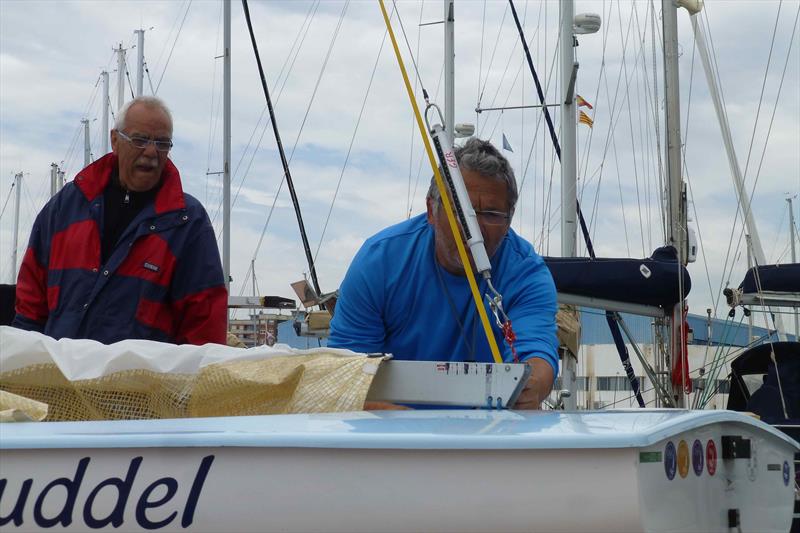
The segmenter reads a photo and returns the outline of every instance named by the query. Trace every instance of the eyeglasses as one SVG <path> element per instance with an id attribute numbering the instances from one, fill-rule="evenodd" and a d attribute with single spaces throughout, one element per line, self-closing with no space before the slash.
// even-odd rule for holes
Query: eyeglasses
<path id="1" fill-rule="evenodd" d="M 495 211 L 484 211 L 476 210 L 475 212 L 482 222 L 484 222 L 486 225 L 497 226 L 505 225 L 510 219 L 510 215 L 508 213 Z"/>
<path id="2" fill-rule="evenodd" d="M 172 140 L 157 140 L 135 135 L 130 137 L 117 129 L 117 134 L 137 148 L 144 149 L 151 143 L 153 143 L 157 151 L 162 152 L 169 152 L 173 145 Z"/>

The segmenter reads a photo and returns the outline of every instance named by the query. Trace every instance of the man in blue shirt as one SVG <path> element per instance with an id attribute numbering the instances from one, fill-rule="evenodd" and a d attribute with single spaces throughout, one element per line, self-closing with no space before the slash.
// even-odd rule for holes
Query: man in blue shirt
<path id="1" fill-rule="evenodd" d="M 479 318 L 436 185 L 433 178 L 426 198 L 427 213 L 390 227 L 367 239 L 355 257 L 340 288 L 340 295 L 332 322 L 329 346 L 370 353 L 385 352 L 401 360 L 467 361 L 492 362 L 492 355 Z M 510 164 L 500 152 L 488 142 L 473 138 L 455 151 L 468 193 L 476 212 L 492 268 L 492 282 L 503 297 L 503 303 L 517 337 L 515 345 L 519 359 L 532 367 L 531 377 L 516 404 L 517 409 L 538 409 L 551 390 L 558 368 L 555 314 L 557 310 L 555 287 L 550 272 L 531 244 L 517 235 L 510 226 L 518 196 L 517 184 Z M 491 320 L 493 332 L 505 361 L 511 361 L 513 356 L 500 328 Z M 479 293 L 488 293 L 485 281 L 479 280 Z M 493 315 L 484 299 L 483 304 L 490 319 Z"/>

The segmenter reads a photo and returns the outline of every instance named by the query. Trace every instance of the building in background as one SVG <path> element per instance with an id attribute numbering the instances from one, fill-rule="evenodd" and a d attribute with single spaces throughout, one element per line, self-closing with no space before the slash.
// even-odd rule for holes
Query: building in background
<path id="1" fill-rule="evenodd" d="M 251 314 L 249 318 L 241 319 L 231 319 L 229 322 L 229 331 L 235 335 L 248 348 L 256 346 L 267 345 L 272 346 L 278 342 L 278 334 L 279 324 L 285 322 L 291 324 L 293 317 L 289 314 L 281 314 L 260 312 L 260 313 Z"/>

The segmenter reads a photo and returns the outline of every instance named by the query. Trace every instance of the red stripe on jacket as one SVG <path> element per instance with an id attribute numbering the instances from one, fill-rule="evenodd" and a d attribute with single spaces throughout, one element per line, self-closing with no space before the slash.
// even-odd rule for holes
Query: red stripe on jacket
<path id="1" fill-rule="evenodd" d="M 150 327 L 161 330 L 174 338 L 176 343 L 181 344 L 187 343 L 198 345 L 209 343 L 225 344 L 227 334 L 226 330 L 227 292 L 224 286 L 207 289 L 179 300 L 171 305 L 147 299 L 140 299 L 136 314 L 136 320 Z M 187 313 L 190 307 L 192 312 Z"/>
<path id="2" fill-rule="evenodd" d="M 118 269 L 117 274 L 139 278 L 163 286 L 171 284 L 176 263 L 176 259 L 169 248 L 168 244 L 160 235 L 150 234 L 136 241 L 129 253 Z"/>
<path id="3" fill-rule="evenodd" d="M 174 337 L 174 319 L 171 307 L 161 302 L 140 298 L 136 313 L 136 320 L 150 327 L 161 330 L 169 335 L 170 337 Z"/>
<path id="4" fill-rule="evenodd" d="M 54 234 L 51 241 L 49 270 L 69 269 L 89 269 L 100 268 L 100 241 L 99 230 L 94 220 L 84 220 L 72 224 L 62 231 Z"/>
<path id="5" fill-rule="evenodd" d="M 49 314 L 48 307 L 48 300 L 44 295 L 48 293 L 47 286 L 47 271 L 39 262 L 32 247 L 28 247 L 19 270 L 16 291 L 16 312 L 32 320 L 39 322 L 45 322 Z"/>
<path id="6" fill-rule="evenodd" d="M 176 325 L 175 337 L 178 344 L 187 343 L 198 345 L 209 343 L 226 344 L 227 312 L 227 291 L 224 285 L 217 287 L 209 288 L 193 294 L 173 303 L 173 307 Z M 185 312 L 191 307 L 191 313 Z"/>

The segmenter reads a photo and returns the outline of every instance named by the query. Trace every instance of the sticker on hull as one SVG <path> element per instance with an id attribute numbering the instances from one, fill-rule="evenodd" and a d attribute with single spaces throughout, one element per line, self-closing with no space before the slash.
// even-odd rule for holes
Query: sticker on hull
<path id="1" fill-rule="evenodd" d="M 664 458 L 664 466 L 666 475 L 669 480 L 673 480 L 675 476 L 677 468 L 677 461 L 676 450 L 673 442 L 669 441 L 665 447 Z"/>
<path id="2" fill-rule="evenodd" d="M 702 443 L 697 439 L 693 442 L 692 451 L 692 464 L 694 472 L 697 476 L 701 476 L 703 472 L 704 466 L 704 451 Z"/>

